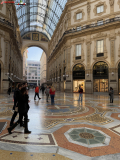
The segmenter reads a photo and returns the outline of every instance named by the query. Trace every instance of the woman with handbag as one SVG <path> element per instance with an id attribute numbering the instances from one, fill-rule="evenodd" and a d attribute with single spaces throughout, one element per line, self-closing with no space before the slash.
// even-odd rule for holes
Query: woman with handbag
<path id="1" fill-rule="evenodd" d="M 113 98 L 114 92 L 112 87 L 110 87 L 109 95 L 110 97 L 110 103 L 113 103 Z"/>

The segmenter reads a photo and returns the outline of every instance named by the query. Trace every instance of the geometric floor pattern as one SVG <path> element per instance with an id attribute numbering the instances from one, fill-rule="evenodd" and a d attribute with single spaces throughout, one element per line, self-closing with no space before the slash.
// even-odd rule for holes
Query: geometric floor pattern
<path id="1" fill-rule="evenodd" d="M 38 160 L 57 160 L 68 160 L 72 159 L 79 160 L 109 160 L 119 160 L 120 158 L 120 106 L 119 95 L 114 95 L 114 104 L 109 103 L 109 96 L 105 95 L 83 94 L 83 100 L 82 104 L 78 101 L 79 93 L 70 93 L 56 92 L 55 99 L 55 104 L 54 106 L 50 104 L 50 98 L 48 104 L 46 101 L 46 95 L 42 95 L 40 91 L 41 100 L 34 101 L 34 91 L 30 89 L 29 93 L 30 101 L 30 109 L 28 115 L 30 121 L 28 125 L 29 129 L 33 132 L 30 134 L 24 134 L 24 129 L 18 125 L 15 129 L 11 135 L 8 134 L 7 129 L 9 125 L 11 117 L 13 113 L 12 109 L 13 107 L 13 97 L 12 93 L 9 99 L 6 95 L 0 95 L 0 159 L 5 160 L 13 160 L 11 159 L 24 160 L 31 159 Z M 15 122 L 18 119 L 19 115 L 15 118 Z"/>

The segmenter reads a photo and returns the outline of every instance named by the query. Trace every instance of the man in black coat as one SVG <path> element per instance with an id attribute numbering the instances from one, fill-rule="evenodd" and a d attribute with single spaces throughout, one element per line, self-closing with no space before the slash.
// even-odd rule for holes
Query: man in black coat
<path id="1" fill-rule="evenodd" d="M 14 92 L 14 106 L 13 107 L 14 113 L 12 117 L 10 122 L 10 126 L 12 126 L 16 117 L 18 113 L 18 99 L 20 92 L 20 91 L 22 87 L 21 83 L 20 85 L 19 83 L 18 87 Z M 23 126 L 21 122 L 20 125 L 21 126 Z"/>

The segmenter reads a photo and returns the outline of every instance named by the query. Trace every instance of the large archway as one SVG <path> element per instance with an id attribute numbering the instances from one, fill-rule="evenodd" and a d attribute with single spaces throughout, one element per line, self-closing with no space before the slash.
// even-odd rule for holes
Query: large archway
<path id="1" fill-rule="evenodd" d="M 108 85 L 109 87 L 108 82 L 109 82 L 108 79 L 108 65 L 107 63 L 103 61 L 98 61 L 100 62 L 95 63 L 93 67 L 93 92 L 108 92 Z"/>
<path id="2" fill-rule="evenodd" d="M 26 34 L 22 37 L 22 51 L 21 49 L 22 55 L 26 49 L 30 47 L 35 46 L 40 48 L 43 49 L 43 50 L 46 54 L 47 57 L 48 53 L 48 43 L 49 39 L 43 34 L 39 32 L 30 32 Z"/>
<path id="3" fill-rule="evenodd" d="M 76 64 L 73 68 L 73 92 L 78 92 L 79 88 L 79 85 L 82 87 L 84 92 L 85 92 L 85 69 L 84 65 L 79 63 L 80 64 Z"/>

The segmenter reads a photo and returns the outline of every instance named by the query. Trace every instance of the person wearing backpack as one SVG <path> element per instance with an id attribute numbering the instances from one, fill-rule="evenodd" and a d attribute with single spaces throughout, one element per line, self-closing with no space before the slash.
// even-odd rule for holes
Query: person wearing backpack
<path id="1" fill-rule="evenodd" d="M 79 97 L 78 101 L 80 101 L 81 98 L 81 103 L 82 103 L 83 91 L 82 87 L 80 85 L 79 88 Z"/>

